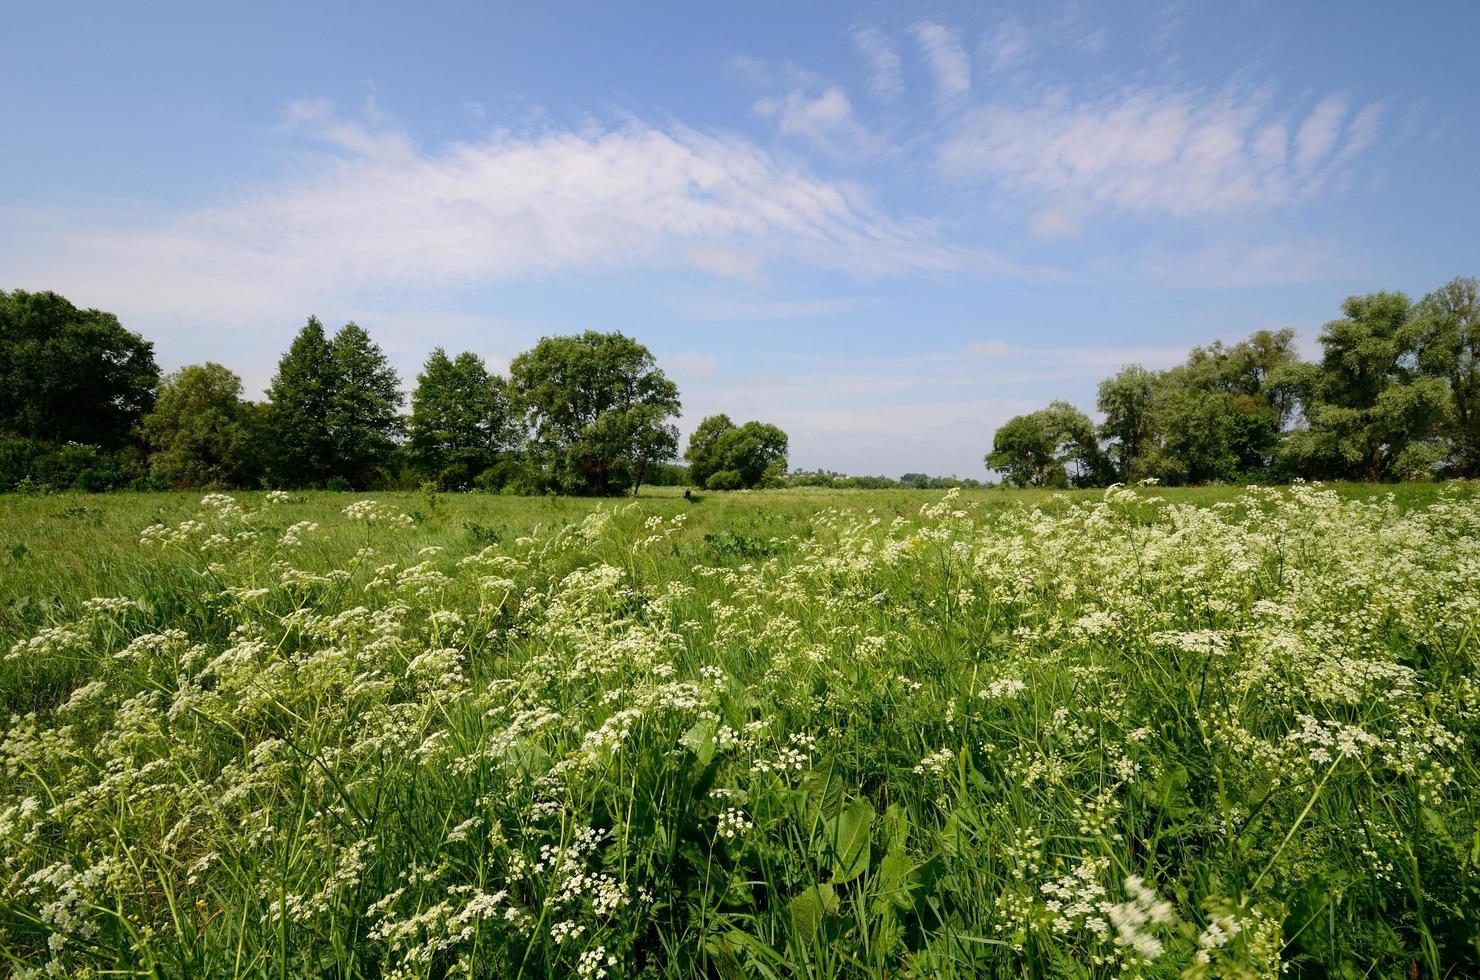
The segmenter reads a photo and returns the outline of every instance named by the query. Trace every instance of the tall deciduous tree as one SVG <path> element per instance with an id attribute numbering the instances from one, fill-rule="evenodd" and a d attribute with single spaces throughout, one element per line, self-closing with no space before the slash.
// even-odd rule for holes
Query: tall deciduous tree
<path id="1" fill-rule="evenodd" d="M 1304 385 L 1306 425 L 1287 439 L 1285 454 L 1298 470 L 1315 477 L 1346 477 L 1379 481 L 1395 476 L 1413 477 L 1431 474 L 1441 463 L 1446 450 L 1434 441 L 1449 416 L 1449 393 L 1443 380 L 1419 373 L 1416 356 L 1417 332 L 1410 299 L 1402 293 L 1383 292 L 1348 298 L 1343 305 L 1344 318 L 1327 323 L 1320 337 L 1324 355 L 1318 367 L 1308 372 Z"/>
<path id="2" fill-rule="evenodd" d="M 1097 409 L 1106 417 L 1100 428 L 1100 436 L 1109 442 L 1108 454 L 1121 480 L 1138 479 L 1145 475 L 1145 459 L 1155 447 L 1154 405 L 1158 376 L 1140 365 L 1135 364 L 1124 367 L 1115 375 L 1101 382 L 1098 389 Z"/>
<path id="3" fill-rule="evenodd" d="M 514 404 L 528 422 L 533 453 L 544 463 L 554 484 L 564 489 L 600 495 L 631 486 L 640 479 L 645 465 L 676 451 L 676 432 L 668 422 L 680 409 L 677 387 L 661 372 L 648 348 L 621 334 L 589 331 L 580 335 L 543 338 L 533 349 L 517 356 L 510 367 Z"/>
<path id="4" fill-rule="evenodd" d="M 1451 441 L 1455 469 L 1462 477 L 1480 478 L 1480 296 L 1480 285 L 1475 278 L 1456 278 L 1424 298 L 1417 308 L 1412 334 L 1419 370 L 1425 375 L 1443 380 L 1449 389 L 1451 414 L 1445 432 Z"/>
<path id="5" fill-rule="evenodd" d="M 154 409 L 143 421 L 143 434 L 147 448 L 151 479 L 158 485 L 190 490 L 213 485 L 243 485 L 256 481 L 256 442 L 252 424 L 254 406 L 242 400 L 242 380 L 219 363 L 210 362 L 184 368 L 163 378 Z"/>
<path id="6" fill-rule="evenodd" d="M 122 327 L 114 315 L 94 309 L 79 309 L 56 292 L 0 291 L 0 433 L 47 443 L 75 442 L 114 450 L 129 443 L 135 428 L 152 405 L 159 376 L 151 343 Z"/>
<path id="7" fill-rule="evenodd" d="M 488 371 L 482 359 L 467 351 L 452 359 L 439 347 L 428 357 L 412 397 L 412 411 L 408 425 L 409 443 L 414 462 L 430 475 L 450 486 L 469 486 L 479 474 L 499 463 L 500 457 L 512 448 L 517 431 L 510 407 L 506 381 Z"/>

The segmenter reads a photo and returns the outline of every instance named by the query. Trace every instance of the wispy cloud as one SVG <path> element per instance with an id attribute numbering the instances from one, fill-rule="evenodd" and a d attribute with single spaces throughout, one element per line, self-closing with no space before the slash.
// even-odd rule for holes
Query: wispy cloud
<path id="1" fill-rule="evenodd" d="M 971 63 L 969 55 L 955 32 L 933 21 L 925 21 L 915 26 L 914 31 L 918 44 L 935 80 L 938 99 L 943 102 L 950 102 L 966 97 L 971 92 Z"/>
<path id="2" fill-rule="evenodd" d="M 762 321 L 804 319 L 813 320 L 833 317 L 856 310 L 864 305 L 862 301 L 854 298 L 816 298 L 806 299 L 750 298 L 720 295 L 702 295 L 688 294 L 672 299 L 672 305 L 690 315 L 705 319 L 743 321 Z"/>
<path id="3" fill-rule="evenodd" d="M 1299 119 L 1295 137 L 1289 136 L 1288 114 L 1276 111 L 1268 93 L 1214 93 L 1127 86 L 1095 99 L 1082 100 L 1061 89 L 1026 101 L 996 101 L 968 113 L 960 130 L 941 145 L 938 162 L 945 173 L 958 178 L 991 180 L 997 188 L 1039 208 L 1082 207 L 1157 216 L 1186 217 L 1270 209 L 1319 194 L 1378 134 L 1381 109 L 1368 105 L 1353 116 L 1343 95 L 1328 96 Z"/>
<path id="4" fill-rule="evenodd" d="M 1106 368 L 1115 368 L 1134 363 L 1151 368 L 1169 367 L 1180 362 L 1186 357 L 1190 345 L 1141 346 L 1137 347 L 1054 346 L 1021 345 L 995 338 L 969 344 L 959 355 L 948 355 L 953 359 L 960 356 L 1000 363 L 1016 363 L 1021 366 L 1037 365 L 1054 367 L 1062 377 L 1073 377 L 1075 372 L 1089 371 L 1094 373 Z"/>
<path id="5" fill-rule="evenodd" d="M 1358 278 L 1368 271 L 1345 253 L 1339 240 L 1301 234 L 1289 239 L 1254 236 L 1246 233 L 1226 236 L 1203 244 L 1180 248 L 1157 246 L 1134 250 L 1099 263 L 1102 274 L 1113 277 L 1131 277 L 1174 286 L 1222 289 L 1276 285 L 1344 278 Z"/>
<path id="6" fill-rule="evenodd" d="M 681 380 L 685 378 L 702 378 L 713 374 L 719 363 L 719 359 L 714 355 L 697 351 L 681 351 L 660 354 L 659 359 L 665 369 L 673 373 Z"/>
<path id="7" fill-rule="evenodd" d="M 1344 95 L 1336 94 L 1326 98 L 1313 109 L 1301 125 L 1295 137 L 1295 172 L 1303 176 L 1313 173 L 1322 162 L 1328 158 L 1340 139 L 1342 123 L 1348 112 L 1348 100 Z"/>
<path id="8" fill-rule="evenodd" d="M 794 90 L 781 97 L 768 97 L 756 101 L 752 108 L 757 115 L 775 119 L 779 132 L 804 138 L 833 156 L 876 153 L 884 149 L 884 142 L 872 134 L 856 120 L 851 102 L 843 88 L 833 85 L 813 96 L 802 90 Z"/>
<path id="9" fill-rule="evenodd" d="M 1019 20 L 1009 17 L 1003 17 L 989 34 L 984 44 L 984 49 L 988 58 L 988 67 L 994 71 L 1004 71 L 1018 67 L 1027 61 L 1033 51 L 1029 31 Z"/>
<path id="10" fill-rule="evenodd" d="M 901 59 L 898 48 L 894 41 L 877 27 L 865 25 L 854 29 L 851 34 L 855 48 L 867 66 L 869 90 L 874 97 L 887 104 L 897 103 L 904 93 L 904 82 Z"/>
<path id="11" fill-rule="evenodd" d="M 520 135 L 501 131 L 479 141 L 424 150 L 398 127 L 338 116 L 323 102 L 290 106 L 285 123 L 303 156 L 290 177 L 248 188 L 213 206 L 113 220 L 47 215 L 28 231 L 26 251 L 5 257 L 14 277 L 22 281 L 54 283 L 103 304 L 182 317 L 310 308 L 324 299 L 401 290 L 426 292 L 572 270 L 672 264 L 754 279 L 770 260 L 861 274 L 995 267 L 990 257 L 944 243 L 927 225 L 883 214 L 854 188 L 829 181 L 740 137 L 640 122 Z"/>

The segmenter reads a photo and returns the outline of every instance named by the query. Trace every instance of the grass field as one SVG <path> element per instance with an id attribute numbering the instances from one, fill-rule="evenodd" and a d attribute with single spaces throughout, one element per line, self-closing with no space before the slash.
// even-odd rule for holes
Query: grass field
<path id="1" fill-rule="evenodd" d="M 1456 977 L 1480 975 L 1480 637 L 1480 496 L 1475 485 L 1356 486 L 1071 492 L 775 491 L 682 497 L 663 488 L 634 501 L 421 494 L 135 495 L 0 497 L 0 936 L 0 976 L 546 977 L 839 976 Z"/>

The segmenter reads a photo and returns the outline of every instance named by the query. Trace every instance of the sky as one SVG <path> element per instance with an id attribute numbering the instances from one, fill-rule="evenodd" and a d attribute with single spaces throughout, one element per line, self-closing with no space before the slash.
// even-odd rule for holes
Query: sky
<path id="1" fill-rule="evenodd" d="M 80 306 L 107 309 L 152 342 L 164 370 L 213 359 L 235 370 L 256 398 L 307 315 L 365 326 L 410 386 L 432 347 L 475 351 L 497 371 L 544 335 L 619 330 L 645 343 L 681 389 L 685 433 L 711 412 L 777 423 L 790 434 L 792 466 L 895 476 L 908 471 L 981 477 L 993 430 L 1008 418 L 1061 397 L 1092 413 L 1098 381 L 1128 363 L 1167 368 L 1195 345 L 1293 326 L 1308 356 L 1345 295 L 1397 288 L 1417 297 L 1458 275 L 1480 275 L 1480 70 L 1474 58 L 1480 3 L 1310 2 L 748 3 L 162 2 L 136 4 L 11 0 L 0 67 L 0 289 L 56 290 Z"/>

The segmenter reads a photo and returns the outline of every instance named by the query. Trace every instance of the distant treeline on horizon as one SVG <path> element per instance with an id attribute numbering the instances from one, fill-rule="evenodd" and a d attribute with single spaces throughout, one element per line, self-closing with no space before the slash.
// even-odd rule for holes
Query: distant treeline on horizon
<path id="1" fill-rule="evenodd" d="M 0 491 L 245 488 L 374 489 L 433 485 L 441 489 L 601 495 L 636 491 L 644 483 L 731 489 L 779 486 L 939 488 L 988 485 L 975 480 L 907 473 L 898 479 L 786 470 L 788 437 L 775 425 L 714 415 L 699 422 L 678 465 L 679 392 L 644 345 L 618 332 L 548 337 L 514 359 L 507 378 L 491 373 L 477 355 L 433 349 L 415 383 L 407 416 L 400 380 L 367 332 L 351 321 L 331 336 L 312 316 L 283 355 L 263 403 L 244 399 L 241 378 L 219 363 L 194 364 L 162 377 L 149 342 L 104 311 L 78 308 L 55 292 L 0 291 Z M 1349 297 L 1321 333 L 1322 359 L 1306 363 L 1294 348 L 1294 330 L 1258 331 L 1239 343 L 1193 347 L 1185 363 L 1161 372 L 1130 364 L 1098 386 L 1099 425 L 1064 400 L 1010 420 L 996 431 L 984 461 L 1011 486 L 1095 486 L 1154 478 L 1169 485 L 1326 479 L 1378 481 L 1480 476 L 1480 333 L 1476 279 L 1457 278 L 1416 303 L 1400 292 Z"/>

